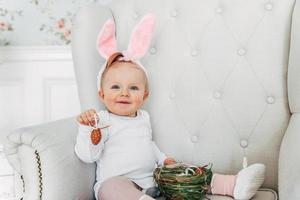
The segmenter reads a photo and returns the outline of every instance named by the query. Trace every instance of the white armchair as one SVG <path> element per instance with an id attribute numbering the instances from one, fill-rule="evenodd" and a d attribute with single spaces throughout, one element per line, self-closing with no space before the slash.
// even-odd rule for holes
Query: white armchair
<path id="1" fill-rule="evenodd" d="M 149 73 L 150 81 L 150 98 L 145 106 L 151 115 L 154 138 L 161 150 L 181 161 L 202 165 L 212 162 L 214 172 L 235 173 L 241 169 L 243 157 L 247 156 L 249 164 L 258 162 L 266 164 L 266 177 L 262 188 L 253 199 L 258 200 L 276 200 L 278 194 L 280 200 L 300 200 L 300 194 L 300 152 L 300 27 L 300 2 L 295 0 L 247 0 L 241 1 L 235 0 L 219 1 L 205 0 L 201 1 L 195 0 L 184 1 L 172 0 L 113 0 L 107 7 L 96 4 L 81 9 L 74 21 L 72 33 L 72 41 L 73 57 L 77 79 L 79 95 L 82 111 L 91 108 L 101 109 L 96 90 L 96 75 L 103 61 L 96 51 L 96 37 L 104 22 L 113 17 L 117 26 L 117 36 L 120 49 L 124 49 L 128 41 L 130 32 L 141 16 L 153 10 L 157 17 L 157 26 L 149 53 L 143 60 Z M 95 165 L 82 163 L 74 154 L 74 145 L 77 133 L 75 117 L 37 126 L 19 129 L 9 134 L 5 150 L 8 159 L 17 172 L 22 175 L 24 190 L 24 200 L 44 199 L 53 200 L 93 199 L 93 186 L 95 179 Z M 211 196 L 211 200 L 226 200 L 230 197 Z"/>

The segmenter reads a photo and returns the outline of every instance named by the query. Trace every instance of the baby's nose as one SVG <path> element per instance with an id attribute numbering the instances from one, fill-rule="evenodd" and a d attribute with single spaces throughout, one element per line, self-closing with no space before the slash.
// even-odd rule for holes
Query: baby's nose
<path id="1" fill-rule="evenodd" d="M 129 96 L 129 93 L 127 89 L 123 89 L 121 92 L 121 95 L 124 96 Z"/>

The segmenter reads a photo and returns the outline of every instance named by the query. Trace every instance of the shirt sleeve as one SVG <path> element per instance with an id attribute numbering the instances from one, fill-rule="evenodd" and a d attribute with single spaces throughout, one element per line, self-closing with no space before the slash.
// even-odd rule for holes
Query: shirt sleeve
<path id="1" fill-rule="evenodd" d="M 103 149 L 104 148 L 104 144 L 107 139 L 107 135 L 105 131 L 101 131 L 101 139 L 99 143 L 100 144 L 94 145 L 92 142 L 90 136 L 93 129 L 92 127 L 79 124 L 78 132 L 76 140 L 75 148 L 75 152 L 79 159 L 83 161 L 83 162 L 90 163 L 97 161 L 100 157 Z"/>
<path id="2" fill-rule="evenodd" d="M 153 147 L 155 156 L 157 160 L 157 164 L 159 165 L 163 165 L 165 160 L 167 157 L 164 153 L 161 152 L 153 140 L 152 144 L 153 142 Z"/>
<path id="3" fill-rule="evenodd" d="M 155 157 L 158 165 L 162 165 L 164 164 L 164 160 L 168 157 L 162 152 L 161 152 L 154 141 L 152 141 L 152 144 Z M 142 114 L 145 116 L 147 121 L 148 121 L 149 131 L 151 135 L 151 140 L 152 138 L 152 130 L 151 125 L 150 116 L 147 111 L 143 110 L 141 110 Z"/>

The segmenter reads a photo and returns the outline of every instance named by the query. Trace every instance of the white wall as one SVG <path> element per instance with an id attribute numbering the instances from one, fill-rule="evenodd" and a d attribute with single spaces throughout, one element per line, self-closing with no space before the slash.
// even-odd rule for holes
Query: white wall
<path id="1" fill-rule="evenodd" d="M 19 190 L 19 188 L 15 188 L 14 183 L 19 177 L 14 177 L 14 171 L 12 170 L 1 152 L 1 143 L 3 143 L 8 133 L 14 129 L 22 127 L 46 122 L 77 115 L 80 111 L 76 84 L 73 67 L 71 52 L 70 48 L 65 46 L 41 46 L 37 47 L 4 47 L 0 48 L 0 200 L 14 199 L 14 190 Z"/>
<path id="2" fill-rule="evenodd" d="M 79 101 L 77 95 L 77 90 L 71 54 L 69 47 L 47 46 L 42 46 L 38 47 L 12 47 L 0 48 L 0 111 L 0 135 L 19 127 L 37 124 L 62 118 L 78 114 L 79 110 Z"/>

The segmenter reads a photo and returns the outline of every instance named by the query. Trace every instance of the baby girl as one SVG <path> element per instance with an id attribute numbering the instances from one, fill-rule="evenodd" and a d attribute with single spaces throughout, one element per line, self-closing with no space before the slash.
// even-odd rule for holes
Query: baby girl
<path id="1" fill-rule="evenodd" d="M 94 190 L 96 199 L 107 200 L 148 200 L 154 198 L 144 193 L 150 188 L 154 187 L 153 172 L 158 165 L 169 165 L 177 162 L 173 159 L 168 157 L 163 153 L 159 149 L 152 139 L 152 132 L 149 114 L 141 108 L 149 94 L 148 76 L 145 67 L 140 63 L 139 59 L 145 55 L 148 50 L 154 28 L 154 17 L 151 13 L 143 18 L 133 31 L 127 50 L 121 53 L 117 49 L 117 43 L 115 37 L 115 25 L 113 20 L 108 20 L 104 25 L 98 37 L 97 44 L 97 48 L 100 54 L 107 60 L 100 70 L 97 81 L 98 94 L 106 109 L 98 112 L 93 108 L 80 114 L 77 118 L 79 125 L 79 130 L 75 147 L 75 154 L 84 162 L 89 163 L 96 162 L 97 166 L 96 173 L 96 182 L 94 186 Z M 237 199 L 250 199 L 256 192 L 263 182 L 264 172 L 264 166 L 260 164 L 256 164 L 241 170 L 237 176 L 229 176 L 214 174 L 211 184 L 211 192 L 214 194 L 229 195 Z"/>

